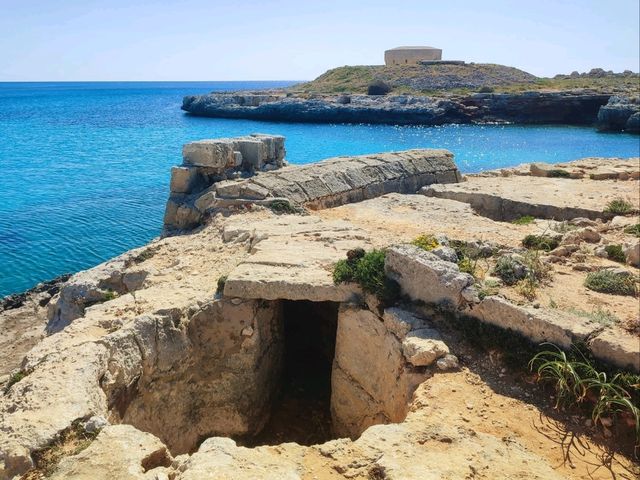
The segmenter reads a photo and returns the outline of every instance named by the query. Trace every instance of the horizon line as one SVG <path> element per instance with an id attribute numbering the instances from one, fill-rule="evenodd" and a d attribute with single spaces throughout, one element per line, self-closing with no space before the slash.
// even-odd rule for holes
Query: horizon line
<path id="1" fill-rule="evenodd" d="M 311 80 L 274 79 L 261 79 L 257 80 L 238 79 L 234 80 L 0 80 L 0 83 L 81 83 L 115 83 L 119 82 L 138 83 L 163 82 L 171 82 L 175 83 L 182 82 L 198 83 L 227 82 L 306 82 Z"/>

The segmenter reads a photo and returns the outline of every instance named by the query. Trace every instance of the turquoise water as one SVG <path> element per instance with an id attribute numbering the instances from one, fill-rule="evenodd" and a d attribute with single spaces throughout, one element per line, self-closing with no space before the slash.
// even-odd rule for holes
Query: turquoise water
<path id="1" fill-rule="evenodd" d="M 289 162 L 298 164 L 312 162 L 335 155 L 360 154 L 420 147 L 448 148 L 453 152 L 462 171 L 470 172 L 534 161 L 562 161 L 588 156 L 633 156 L 639 153 L 639 137 L 621 134 L 599 134 L 588 128 L 545 126 L 534 127 L 486 126 L 403 127 L 371 125 L 316 125 L 199 118 L 185 115 L 179 109 L 183 94 L 285 85 L 290 82 L 168 82 L 126 83 L 0 83 L 0 296 L 26 289 L 38 282 L 63 273 L 88 268 L 128 249 L 142 245 L 160 233 L 171 165 L 180 163 L 181 144 L 194 140 L 259 132 L 285 135 Z"/>

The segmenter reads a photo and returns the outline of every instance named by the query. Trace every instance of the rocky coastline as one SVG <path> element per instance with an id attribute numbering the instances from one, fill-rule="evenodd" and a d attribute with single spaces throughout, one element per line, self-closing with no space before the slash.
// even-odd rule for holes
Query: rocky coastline
<path id="1" fill-rule="evenodd" d="M 244 92 L 187 96 L 183 100 L 182 109 L 192 115 L 227 118 L 237 118 L 274 121 L 320 123 L 360 123 L 414 125 L 472 124 L 495 123 L 534 124 L 597 125 L 600 130 L 639 132 L 638 123 L 640 106 L 627 98 L 613 97 L 609 94 L 583 91 L 561 92 L 493 93 L 478 93 L 465 96 L 433 97 L 409 95 L 303 95 L 280 92 Z"/>
<path id="2" fill-rule="evenodd" d="M 283 478 L 418 479 L 428 470 L 437 477 L 464 478 L 479 471 L 488 478 L 584 479 L 607 451 L 608 473 L 639 472 L 632 458 L 633 441 L 621 435 L 624 418 L 611 418 L 601 425 L 582 417 L 559 414 L 537 385 L 522 380 L 522 373 L 504 360 L 507 353 L 518 353 L 526 366 L 530 351 L 549 341 L 567 351 L 580 343 L 601 366 L 630 373 L 640 372 L 636 275 L 640 266 L 639 211 L 640 158 L 593 158 L 553 165 L 531 164 L 463 177 L 450 151 L 427 149 L 335 158 L 300 167 L 287 165 L 284 136 L 255 134 L 235 138 L 196 141 L 184 146 L 182 163 L 172 169 L 163 237 L 95 267 L 3 303 L 0 322 L 8 342 L 27 328 L 35 334 L 18 349 L 0 349 L 5 370 L 0 375 L 0 478 L 111 479 L 165 480 Z M 337 269 L 371 253 L 378 258 L 379 287 L 336 276 Z M 586 451 L 569 464 L 552 430 L 537 430 L 540 420 L 570 430 Z M 586 287 L 589 276 L 604 274 L 627 287 L 623 294 Z M 500 340 L 480 348 L 478 331 Z M 301 361 L 302 372 L 290 371 Z"/>

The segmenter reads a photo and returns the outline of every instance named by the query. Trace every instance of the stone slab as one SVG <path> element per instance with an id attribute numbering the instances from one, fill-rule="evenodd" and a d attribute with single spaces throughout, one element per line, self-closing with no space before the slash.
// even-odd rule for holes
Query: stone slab
<path id="1" fill-rule="evenodd" d="M 495 220 L 510 221 L 528 215 L 538 218 L 544 218 L 558 220 L 568 220 L 579 217 L 592 219 L 601 218 L 609 218 L 613 215 L 604 212 L 608 202 L 616 198 L 626 198 L 636 207 L 640 205 L 640 193 L 636 182 L 622 182 L 607 180 L 594 182 L 585 179 L 547 178 L 515 175 L 506 177 L 467 177 L 467 181 L 461 183 L 442 185 L 432 185 L 421 190 L 424 195 L 468 203 L 479 213 Z"/>

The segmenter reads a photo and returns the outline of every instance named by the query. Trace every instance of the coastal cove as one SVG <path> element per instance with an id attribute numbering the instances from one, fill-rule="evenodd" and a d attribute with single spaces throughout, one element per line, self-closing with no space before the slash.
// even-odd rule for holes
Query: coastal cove
<path id="1" fill-rule="evenodd" d="M 239 120 L 200 118 L 184 114 L 180 109 L 183 95 L 220 91 L 284 87 L 294 82 L 121 82 L 115 83 L 0 83 L 0 296 L 24 290 L 54 276 L 87 268 L 134 247 L 141 246 L 160 234 L 171 166 L 179 162 L 183 143 L 205 138 L 232 137 L 254 132 L 284 135 L 287 139 L 287 160 L 293 164 L 311 163 L 328 157 L 420 148 L 446 148 L 454 153 L 459 168 L 465 173 L 512 166 L 527 162 L 558 162 L 593 156 L 626 157 L 639 155 L 639 137 L 626 134 L 602 134 L 588 127 L 545 126 L 475 125 L 433 127 L 374 125 L 295 124 Z"/>

